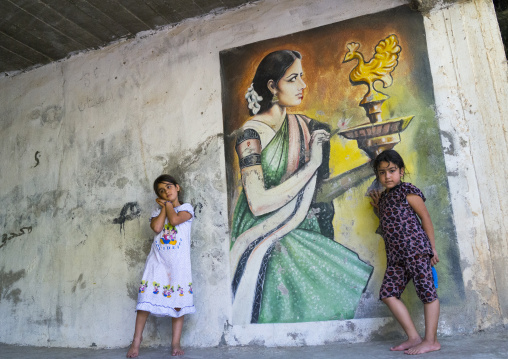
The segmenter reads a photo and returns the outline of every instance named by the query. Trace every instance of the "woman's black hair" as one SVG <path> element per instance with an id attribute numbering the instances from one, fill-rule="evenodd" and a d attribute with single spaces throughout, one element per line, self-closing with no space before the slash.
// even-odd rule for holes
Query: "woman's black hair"
<path id="1" fill-rule="evenodd" d="M 269 109 L 272 105 L 272 101 L 273 95 L 268 88 L 268 81 L 273 80 L 277 86 L 279 81 L 283 77 L 288 68 L 293 64 L 296 59 L 301 59 L 302 57 L 299 52 L 292 50 L 280 50 L 271 53 L 264 57 L 258 66 L 252 83 L 254 89 L 261 98 L 263 99 L 259 102 L 260 106 L 259 114 Z M 250 110 L 251 115 L 255 114 Z"/>
<path id="2" fill-rule="evenodd" d="M 377 178 L 378 176 L 377 171 L 379 166 L 381 162 L 386 162 L 395 164 L 399 169 L 405 169 L 405 165 L 403 160 L 399 153 L 394 150 L 386 150 L 377 155 L 377 156 L 372 163 L 372 166 Z"/>
<path id="3" fill-rule="evenodd" d="M 161 183 L 165 182 L 170 183 L 176 186 L 177 185 L 179 185 L 175 178 L 170 175 L 164 174 L 156 178 L 153 185 L 153 188 L 157 196 L 160 198 L 160 196 L 158 192 L 158 185 Z M 179 197 L 179 199 L 182 191 L 181 187 L 180 186 Z"/>

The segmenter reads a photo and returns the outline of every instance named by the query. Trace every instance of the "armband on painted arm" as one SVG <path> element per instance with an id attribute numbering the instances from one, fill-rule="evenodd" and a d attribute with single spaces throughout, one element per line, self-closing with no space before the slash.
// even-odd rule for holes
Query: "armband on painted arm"
<path id="1" fill-rule="evenodd" d="M 236 146 L 236 151 L 238 155 L 240 168 L 241 169 L 248 167 L 257 165 L 261 165 L 261 143 L 259 134 L 255 130 L 251 129 L 247 129 L 237 137 Z"/>

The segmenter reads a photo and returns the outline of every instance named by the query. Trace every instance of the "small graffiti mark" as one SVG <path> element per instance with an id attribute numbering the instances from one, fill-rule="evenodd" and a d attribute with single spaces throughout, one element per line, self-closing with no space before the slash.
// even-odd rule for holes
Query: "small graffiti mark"
<path id="1" fill-rule="evenodd" d="M 74 294 L 78 288 L 78 284 L 81 289 L 87 288 L 86 287 L 86 282 L 83 281 L 83 274 L 81 273 L 77 280 L 74 284 L 72 288 L 72 293 Z"/>
<path id="2" fill-rule="evenodd" d="M 197 217 L 196 213 L 202 214 L 201 213 L 201 212 L 203 208 L 203 207 L 202 203 L 199 202 L 194 208 L 194 215 L 196 219 Z"/>
<path id="3" fill-rule="evenodd" d="M 36 151 L 35 154 L 35 159 L 36 163 L 34 167 L 33 165 L 33 168 L 37 167 L 40 163 L 39 158 L 41 153 L 40 151 Z"/>
<path id="4" fill-rule="evenodd" d="M 124 222 L 132 220 L 140 216 L 141 210 L 141 209 L 137 202 L 129 202 L 124 205 L 118 218 L 113 219 L 113 223 L 115 224 L 119 224 L 120 226 L 120 234 L 124 228 Z"/>
<path id="5" fill-rule="evenodd" d="M 6 245 L 7 242 L 16 237 L 26 234 L 25 231 L 26 229 L 28 234 L 32 232 L 32 226 L 28 226 L 30 227 L 24 227 L 20 228 L 20 233 L 12 233 L 8 234 L 6 233 L 2 235 L 2 239 L 0 247 L 1 248 Z"/>
<path id="6" fill-rule="evenodd" d="M 78 108 L 81 112 L 88 108 L 92 108 L 103 104 L 109 101 L 113 98 L 110 94 L 105 96 L 101 95 L 102 96 L 95 97 L 91 97 L 87 96 L 85 100 L 83 100 L 79 105 L 78 103 Z"/>

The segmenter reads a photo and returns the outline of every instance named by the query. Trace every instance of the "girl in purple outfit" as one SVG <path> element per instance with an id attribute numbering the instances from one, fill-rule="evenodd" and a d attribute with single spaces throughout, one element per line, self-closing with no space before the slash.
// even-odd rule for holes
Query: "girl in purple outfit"
<path id="1" fill-rule="evenodd" d="M 371 203 L 378 214 L 387 256 L 387 267 L 380 291 L 380 298 L 389 308 L 408 336 L 406 341 L 390 349 L 394 351 L 403 351 L 407 354 L 419 354 L 439 350 L 441 346 L 437 339 L 437 330 L 440 307 L 432 274 L 432 266 L 438 263 L 439 259 L 435 247 L 434 229 L 430 216 L 424 203 L 425 197 L 421 191 L 412 184 L 401 181 L 404 175 L 405 168 L 403 160 L 395 150 L 387 150 L 378 155 L 374 161 L 373 165 L 377 180 L 385 187 L 384 191 L 372 191 L 370 195 L 372 199 Z M 425 326 L 425 336 L 423 340 L 418 333 L 406 307 L 400 298 L 407 284 L 412 279 L 417 293 L 424 304 Z"/>

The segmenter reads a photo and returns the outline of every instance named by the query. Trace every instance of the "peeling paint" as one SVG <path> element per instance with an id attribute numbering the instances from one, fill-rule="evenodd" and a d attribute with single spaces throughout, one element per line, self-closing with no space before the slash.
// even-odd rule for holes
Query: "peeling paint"
<path id="1" fill-rule="evenodd" d="M 453 136 L 449 133 L 445 131 L 441 131 L 441 135 L 443 140 L 442 144 L 444 153 L 448 155 L 454 155 L 455 152 L 453 140 Z"/>

